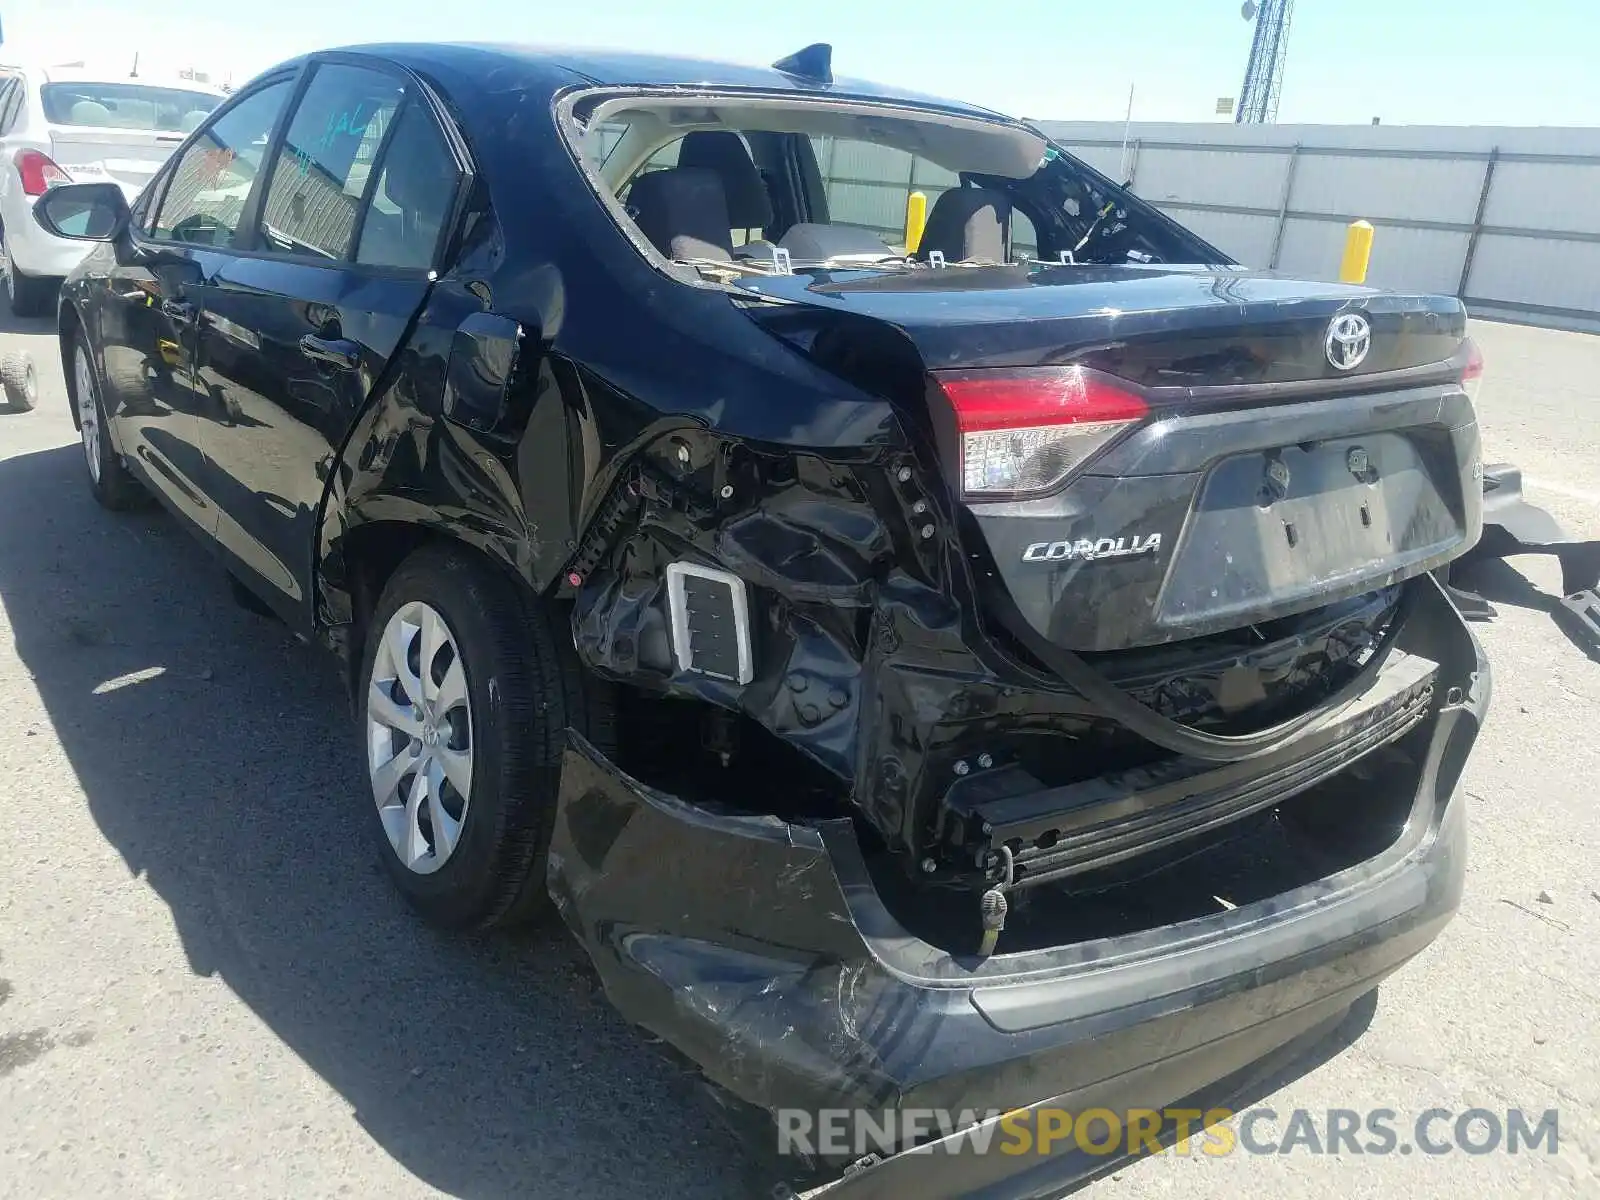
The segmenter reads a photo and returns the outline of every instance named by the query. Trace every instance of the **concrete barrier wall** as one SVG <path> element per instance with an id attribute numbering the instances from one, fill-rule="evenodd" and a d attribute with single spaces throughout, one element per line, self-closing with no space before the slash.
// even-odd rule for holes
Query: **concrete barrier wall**
<path id="1" fill-rule="evenodd" d="M 1377 227 L 1369 280 L 1376 285 L 1459 294 L 1474 312 L 1584 328 L 1600 327 L 1600 130 L 1546 128 L 1326 126 L 1134 123 L 1125 133 L 1122 123 L 1046 122 L 1040 124 L 1064 146 L 1110 176 L 1132 179 L 1132 189 L 1245 264 L 1326 278 L 1336 276 L 1347 223 L 1364 217 Z"/>

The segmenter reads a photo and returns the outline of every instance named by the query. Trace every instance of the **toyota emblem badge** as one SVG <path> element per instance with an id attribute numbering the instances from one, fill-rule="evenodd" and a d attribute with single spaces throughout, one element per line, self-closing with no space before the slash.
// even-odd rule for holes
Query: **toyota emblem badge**
<path id="1" fill-rule="evenodd" d="M 1369 352 L 1371 343 L 1371 331 L 1369 322 L 1361 313 L 1347 312 L 1335 317 L 1329 326 L 1325 340 L 1325 350 L 1328 362 L 1339 371 L 1352 371 L 1363 362 Z"/>

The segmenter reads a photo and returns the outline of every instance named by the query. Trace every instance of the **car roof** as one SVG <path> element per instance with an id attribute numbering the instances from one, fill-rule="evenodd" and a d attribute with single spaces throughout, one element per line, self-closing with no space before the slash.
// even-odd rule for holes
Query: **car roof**
<path id="1" fill-rule="evenodd" d="M 464 72 L 517 70 L 561 86 L 586 84 L 621 87 L 660 87 L 756 89 L 873 100 L 923 107 L 982 119 L 1012 121 L 1011 117 L 971 104 L 858 79 L 836 77 L 828 86 L 793 77 L 773 68 L 691 57 L 634 53 L 592 48 L 568 48 L 511 44 L 472 43 L 370 44 L 343 48 L 345 52 L 377 55 L 424 73 L 431 67 L 455 68 Z"/>
<path id="2" fill-rule="evenodd" d="M 0 70 L 20 71 L 29 76 L 37 83 L 80 82 L 127 84 L 186 90 L 217 96 L 226 95 L 217 84 L 182 78 L 177 75 L 156 74 L 132 76 L 113 68 L 72 65 L 48 65 L 22 62 L 0 62 Z"/>

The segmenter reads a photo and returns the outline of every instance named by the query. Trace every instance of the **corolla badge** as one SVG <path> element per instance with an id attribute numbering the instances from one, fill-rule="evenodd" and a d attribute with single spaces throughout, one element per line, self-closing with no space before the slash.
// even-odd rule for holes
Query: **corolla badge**
<path id="1" fill-rule="evenodd" d="M 1325 339 L 1325 353 L 1331 365 L 1340 371 L 1350 371 L 1360 365 L 1368 355 L 1371 344 L 1371 327 L 1366 317 L 1356 312 L 1346 312 L 1335 317 L 1330 324 Z"/>
<path id="2" fill-rule="evenodd" d="M 1094 561 L 1141 556 L 1158 552 L 1161 545 L 1161 533 L 1128 537 L 1050 541 L 1033 543 L 1027 546 L 1022 555 L 1023 562 L 1057 562 L 1069 560 Z"/>

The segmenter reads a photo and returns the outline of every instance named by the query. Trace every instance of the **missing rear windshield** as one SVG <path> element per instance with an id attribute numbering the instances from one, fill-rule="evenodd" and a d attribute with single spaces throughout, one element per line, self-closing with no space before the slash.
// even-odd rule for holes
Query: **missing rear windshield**
<path id="1" fill-rule="evenodd" d="M 607 92 L 568 100 L 564 126 L 589 180 L 639 247 L 706 279 L 732 283 L 743 276 L 806 270 L 904 271 L 930 267 L 1013 266 L 1026 270 L 1042 264 L 1227 264 L 1228 258 L 1021 123 L 962 116 L 931 109 L 839 99 L 756 95 L 701 96 Z"/>

